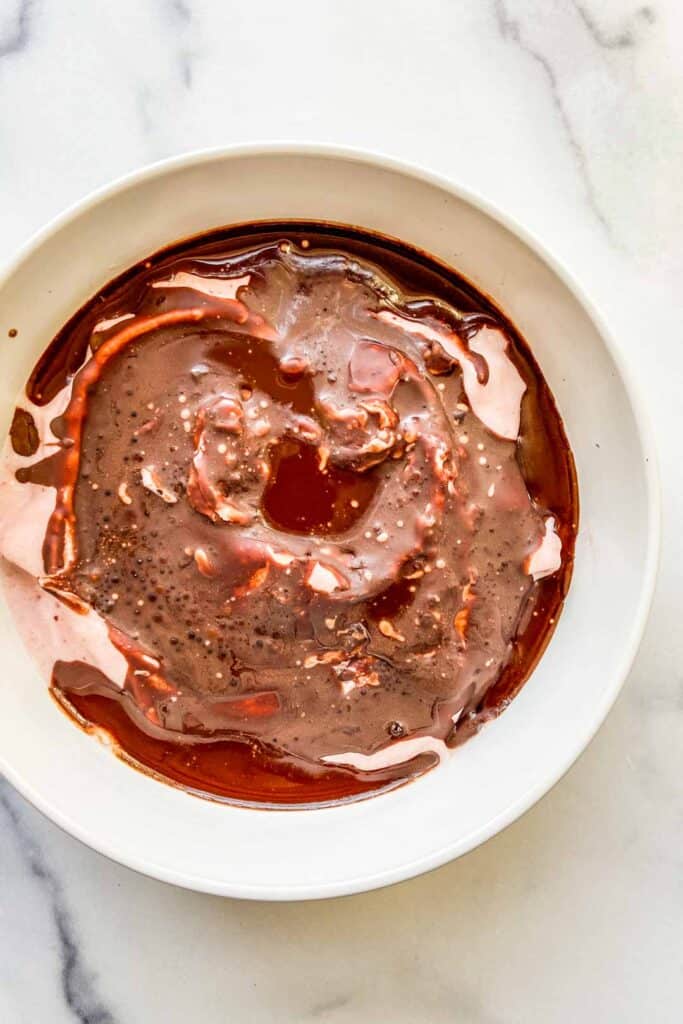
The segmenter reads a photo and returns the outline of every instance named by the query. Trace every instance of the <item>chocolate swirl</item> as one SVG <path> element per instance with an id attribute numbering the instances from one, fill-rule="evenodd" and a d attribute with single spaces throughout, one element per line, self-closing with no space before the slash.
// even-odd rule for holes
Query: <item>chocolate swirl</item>
<path id="1" fill-rule="evenodd" d="M 545 578 L 570 565 L 575 516 L 530 496 L 521 465 L 518 436 L 523 404 L 537 398 L 521 371 L 510 328 L 488 310 L 460 311 L 438 296 L 416 298 L 366 259 L 321 246 L 295 245 L 290 234 L 239 250 L 194 247 L 142 266 L 68 327 L 68 364 L 79 345 L 81 363 L 61 390 L 46 385 L 50 357 L 33 374 L 33 396 L 64 404 L 53 426 L 59 448 L 18 471 L 20 482 L 55 486 L 57 499 L 45 531 L 43 587 L 63 602 L 104 620 L 110 641 L 127 665 L 122 685 L 80 662 L 58 662 L 53 682 L 59 694 L 89 721 L 101 701 L 115 702 L 147 741 L 184 750 L 184 782 L 205 752 L 249 747 L 276 774 L 325 781 L 312 796 L 358 791 L 422 771 L 479 720 L 482 703 L 515 657 L 517 639 L 536 607 Z M 224 791 L 205 777 L 197 788 Z"/>

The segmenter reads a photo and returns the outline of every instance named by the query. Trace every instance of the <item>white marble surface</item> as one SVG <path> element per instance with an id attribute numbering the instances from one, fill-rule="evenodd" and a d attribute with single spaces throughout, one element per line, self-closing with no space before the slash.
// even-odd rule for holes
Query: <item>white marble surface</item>
<path id="1" fill-rule="evenodd" d="M 371 147 L 422 163 L 480 190 L 532 229 L 574 270 L 606 314 L 638 374 L 658 430 L 665 503 L 663 562 L 653 615 L 632 676 L 606 726 L 572 771 L 541 804 L 487 846 L 429 876 L 368 896 L 308 905 L 245 904 L 178 891 L 115 866 L 61 833 L 6 786 L 0 790 L 0 1020 L 6 1024 L 155 1024 L 238 1022 L 506 1022 L 672 1022 L 681 1020 L 683 922 L 683 632 L 681 628 L 683 481 L 679 440 L 683 383 L 683 334 L 680 306 L 683 277 L 683 10 L 678 0 L 582 0 L 290 0 L 108 0 L 0 0 L 0 260 L 6 259 L 43 222 L 89 190 L 141 164 L 194 147 L 271 138 L 326 140 Z"/>

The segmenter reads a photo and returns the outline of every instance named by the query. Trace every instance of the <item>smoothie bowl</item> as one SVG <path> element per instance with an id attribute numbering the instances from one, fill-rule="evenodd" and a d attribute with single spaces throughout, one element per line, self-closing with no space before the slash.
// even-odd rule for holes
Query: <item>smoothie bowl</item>
<path id="1" fill-rule="evenodd" d="M 1 619 L 6 665 L 0 757 L 10 781 L 53 819 L 98 850 L 149 874 L 198 889 L 253 898 L 306 898 L 358 891 L 404 878 L 465 852 L 512 820 L 550 787 L 585 746 L 609 709 L 635 652 L 652 590 L 658 522 L 650 445 L 608 338 L 565 274 L 483 202 L 425 174 L 378 157 L 328 149 L 274 146 L 186 156 L 133 176 L 81 204 L 43 232 L 19 258 L 1 285 L 5 446 L 0 471 Z"/>

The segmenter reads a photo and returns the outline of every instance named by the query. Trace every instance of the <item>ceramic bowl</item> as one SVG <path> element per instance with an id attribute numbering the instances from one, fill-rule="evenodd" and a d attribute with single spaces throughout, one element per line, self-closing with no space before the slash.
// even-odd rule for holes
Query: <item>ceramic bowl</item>
<path id="1" fill-rule="evenodd" d="M 386 158 L 327 147 L 269 144 L 182 156 L 136 173 L 84 200 L 48 226 L 21 252 L 0 283 L 0 427 L 6 432 L 16 396 L 37 358 L 55 332 L 84 301 L 119 272 L 169 242 L 222 225 L 261 219 L 318 219 L 362 226 L 411 242 L 456 268 L 498 303 L 527 338 L 556 397 L 576 460 L 582 506 L 573 583 L 555 635 L 534 673 L 508 709 L 436 769 L 406 786 L 361 802 L 320 809 L 265 811 L 226 805 L 196 798 L 135 771 L 74 725 L 56 706 L 15 630 L 4 602 L 0 602 L 0 638 L 4 667 L 0 679 L 0 766 L 13 785 L 57 824 L 92 847 L 129 867 L 175 884 L 220 894 L 261 899 L 317 898 L 361 891 L 406 879 L 467 852 L 510 823 L 548 791 L 584 749 L 607 714 L 627 674 L 641 636 L 653 588 L 658 546 L 659 510 L 652 442 L 616 345 L 573 279 L 526 232 L 477 196 L 452 183 Z"/>

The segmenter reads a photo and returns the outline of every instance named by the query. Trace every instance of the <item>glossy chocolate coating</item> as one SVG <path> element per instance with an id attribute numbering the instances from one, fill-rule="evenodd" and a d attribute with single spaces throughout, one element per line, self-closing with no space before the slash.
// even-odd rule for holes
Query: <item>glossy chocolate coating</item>
<path id="1" fill-rule="evenodd" d="M 493 305 L 452 271 L 404 245 L 352 229 L 320 225 L 280 224 L 245 227 L 190 241 L 145 261 L 105 288 L 56 337 L 30 379 L 27 398 L 41 406 L 69 388 L 69 403 L 53 428 L 62 445 L 54 454 L 19 470 L 19 480 L 56 487 L 57 501 L 44 541 L 46 585 L 63 600 L 96 608 L 130 667 L 122 689 L 82 662 L 58 661 L 53 673 L 53 691 L 83 722 L 105 727 L 133 761 L 198 792 L 261 803 L 320 802 L 358 795 L 417 775 L 437 761 L 432 752 L 366 772 L 343 761 L 345 752 L 369 758 L 409 738 L 426 736 L 454 745 L 502 708 L 523 683 L 548 640 L 569 583 L 578 508 L 571 453 L 551 394 L 521 337 Z M 485 390 L 491 369 L 475 340 L 499 339 L 524 388 L 519 436 L 501 436 L 475 414 L 463 378 Z M 535 582 L 526 562 L 540 544 L 549 514 L 562 541 L 562 569 Z M 22 409 L 13 430 L 25 456 L 35 452 L 35 432 Z"/>

